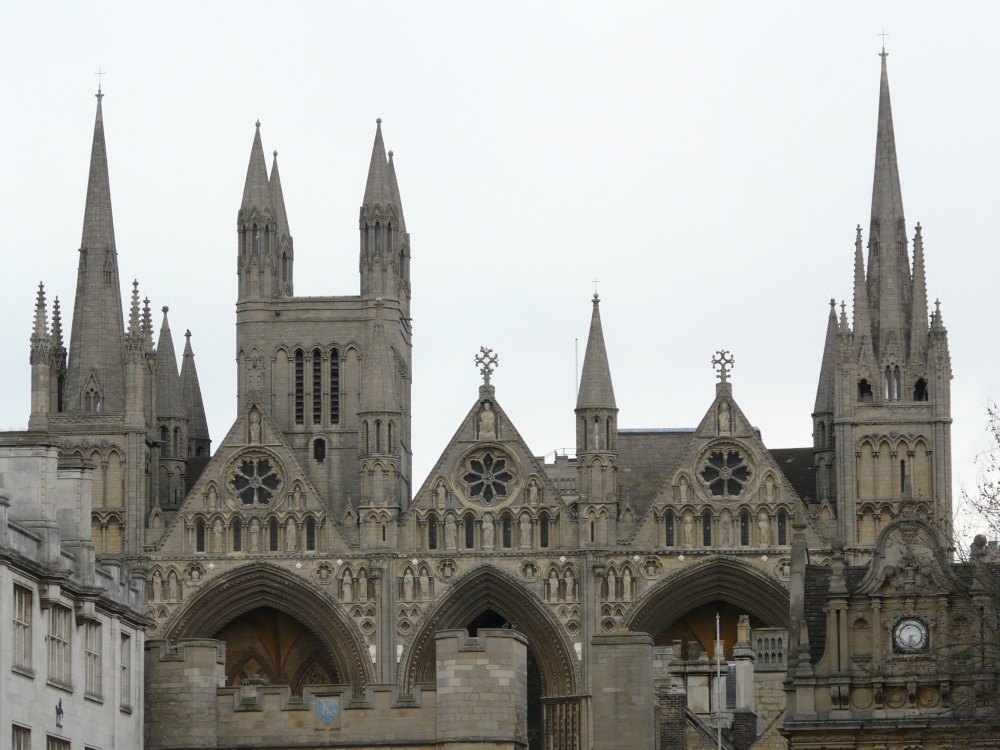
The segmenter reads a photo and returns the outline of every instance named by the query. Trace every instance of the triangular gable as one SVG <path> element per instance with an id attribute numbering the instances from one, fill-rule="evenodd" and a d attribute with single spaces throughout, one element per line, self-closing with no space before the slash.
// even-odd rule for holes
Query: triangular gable
<path id="1" fill-rule="evenodd" d="M 566 502 L 545 470 L 544 464 L 535 457 L 490 388 L 483 390 L 461 423 L 417 493 L 405 517 L 409 517 L 419 509 L 472 506 L 482 510 L 497 511 L 511 506 L 544 505 L 562 507 Z M 510 478 L 503 476 L 494 487 L 503 487 L 505 495 L 487 489 L 490 483 L 475 481 L 475 476 L 482 477 L 496 468 L 498 460 L 504 462 L 498 473 L 510 474 Z"/>
<path id="2" fill-rule="evenodd" d="M 260 516 L 271 511 L 311 511 L 327 514 L 343 539 L 343 534 L 330 509 L 302 467 L 281 431 L 273 422 L 263 407 L 252 400 L 247 403 L 189 492 L 161 538 L 156 543 L 157 551 L 182 552 L 185 545 L 184 533 L 186 521 L 194 514 L 205 516 L 234 512 Z M 344 537 L 344 546 L 352 546 Z"/>

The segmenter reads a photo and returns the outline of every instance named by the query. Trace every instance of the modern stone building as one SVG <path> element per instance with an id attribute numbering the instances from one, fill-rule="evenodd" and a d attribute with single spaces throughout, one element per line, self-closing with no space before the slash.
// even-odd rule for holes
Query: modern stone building
<path id="1" fill-rule="evenodd" d="M 858 227 L 853 317 L 831 305 L 809 447 L 769 450 L 736 399 L 729 352 L 716 353 L 717 388 L 697 428 L 638 430 L 621 427 L 596 294 L 575 415 L 576 453 L 547 464 L 521 435 L 491 378 L 497 359 L 487 348 L 477 358 L 484 380 L 446 446 L 427 477 L 412 477 L 410 243 L 393 159 L 378 124 L 359 217 L 360 294 L 340 297 L 294 296 L 295 249 L 275 157 L 269 172 L 258 122 L 237 221 L 237 415 L 212 453 L 189 337 L 179 373 L 166 308 L 154 349 L 150 306 L 133 286 L 126 327 L 117 269 L 100 93 L 71 338 L 67 357 L 57 304 L 50 319 L 40 292 L 32 343 L 31 429 L 66 460 L 93 463 L 90 526 L 99 559 L 138 578 L 126 585 L 146 592 L 145 741 L 150 748 L 298 747 L 519 748 L 577 749 L 715 747 L 720 724 L 727 748 L 831 746 L 936 747 L 918 727 L 944 727 L 950 704 L 941 696 L 967 687 L 959 669 L 947 672 L 936 651 L 948 642 L 947 618 L 972 616 L 960 600 L 972 585 L 950 564 L 944 535 L 951 519 L 950 358 L 940 307 L 929 313 L 919 224 L 911 248 L 902 208 L 884 54 L 868 256 Z M 883 587 L 905 575 L 902 557 L 937 571 L 935 594 Z"/>

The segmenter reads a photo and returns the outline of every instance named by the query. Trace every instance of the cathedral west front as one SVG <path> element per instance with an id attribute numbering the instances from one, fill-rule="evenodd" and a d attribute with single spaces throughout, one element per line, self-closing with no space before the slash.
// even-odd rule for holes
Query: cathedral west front
<path id="1" fill-rule="evenodd" d="M 811 424 L 812 445 L 769 449 L 739 403 L 739 374 L 730 351 L 713 353 L 715 393 L 696 428 L 632 429 L 621 423 L 601 320 L 616 303 L 580 300 L 590 327 L 574 413 L 575 453 L 546 462 L 504 407 L 495 351 L 479 348 L 479 391 L 455 394 L 468 408 L 447 445 L 419 447 L 439 456 L 427 477 L 413 477 L 411 430 L 412 322 L 411 245 L 397 172 L 378 120 L 359 213 L 359 294 L 327 297 L 295 296 L 295 250 L 275 152 L 269 162 L 257 122 L 231 250 L 236 272 L 236 415 L 226 435 L 210 438 L 189 330 L 180 349 L 167 319 L 133 284 L 123 300 L 113 225 L 101 92 L 98 101 L 72 320 L 66 341 L 61 308 L 39 287 L 31 337 L 32 397 L 27 432 L 0 434 L 0 486 L 6 494 L 0 548 L 19 549 L 0 567 L 0 609 L 22 607 L 20 623 L 50 627 L 53 608 L 75 613 L 68 627 L 127 628 L 138 688 L 111 711 L 146 748 L 361 748 L 546 749 L 715 747 L 720 736 L 729 748 L 952 747 L 963 717 L 981 710 L 983 660 L 958 661 L 953 648 L 982 603 L 947 551 L 952 510 L 950 428 L 951 361 L 941 307 L 928 303 L 921 227 L 904 221 L 886 64 L 882 55 L 871 221 L 837 262 L 854 267 L 853 301 L 829 306 Z M 52 685 L 0 653 L 2 690 L 35 693 L 46 706 L 58 693 L 84 717 L 88 692 L 75 680 Z M 0 713 L 4 728 L 62 737 L 45 717 L 20 719 Z M 111 658 L 109 647 L 80 652 L 78 670 Z M 120 647 L 104 673 L 125 680 Z M 97 747 L 83 729 L 67 743 Z M 57 493 L 29 493 L 45 476 Z"/>

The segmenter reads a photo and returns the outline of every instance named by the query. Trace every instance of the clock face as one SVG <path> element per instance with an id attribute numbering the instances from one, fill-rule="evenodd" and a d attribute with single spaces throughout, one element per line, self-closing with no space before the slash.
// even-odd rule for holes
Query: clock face
<path id="1" fill-rule="evenodd" d="M 921 621 L 914 619 L 904 619 L 897 624 L 894 630 L 894 639 L 897 647 L 901 650 L 907 652 L 923 651 L 927 645 L 927 630 L 925 625 Z"/>

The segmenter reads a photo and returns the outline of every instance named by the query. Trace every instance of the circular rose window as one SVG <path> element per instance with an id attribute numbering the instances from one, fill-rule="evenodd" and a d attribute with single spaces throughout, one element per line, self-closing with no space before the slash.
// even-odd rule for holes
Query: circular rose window
<path id="1" fill-rule="evenodd" d="M 465 484 L 468 498 L 488 505 L 505 501 L 512 492 L 515 479 L 513 463 L 504 453 L 494 448 L 487 448 L 474 453 L 466 459 L 462 479 Z"/>
<path id="2" fill-rule="evenodd" d="M 744 489 L 749 483 L 753 473 L 741 451 L 735 448 L 725 447 L 710 450 L 704 458 L 699 474 L 707 489 L 710 494 L 717 497 L 736 497 L 742 494 Z"/>
<path id="3" fill-rule="evenodd" d="M 230 486 L 236 495 L 237 505 L 247 508 L 261 508 L 271 506 L 282 484 L 282 480 L 277 468 L 270 457 L 254 455 L 240 458 L 229 481 Z"/>

